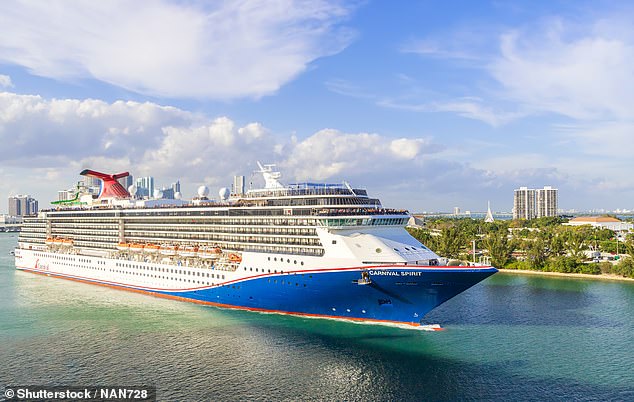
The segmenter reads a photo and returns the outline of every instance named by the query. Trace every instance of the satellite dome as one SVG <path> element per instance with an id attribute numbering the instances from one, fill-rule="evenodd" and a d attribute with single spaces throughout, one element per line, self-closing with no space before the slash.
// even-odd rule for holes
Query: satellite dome
<path id="1" fill-rule="evenodd" d="M 128 188 L 128 191 L 131 196 L 134 197 L 136 196 L 138 188 L 134 185 L 130 185 Z"/>
<path id="2" fill-rule="evenodd" d="M 219 190 L 219 195 L 220 199 L 225 200 L 229 199 L 230 191 L 228 188 L 224 187 Z"/>
<path id="3" fill-rule="evenodd" d="M 163 197 L 163 191 L 159 189 L 155 189 L 154 192 L 154 198 L 159 199 Z"/>
<path id="4" fill-rule="evenodd" d="M 207 186 L 203 185 L 199 187 L 197 193 L 200 198 L 207 197 L 209 193 L 209 189 Z"/>
<path id="5" fill-rule="evenodd" d="M 181 200 L 182 198 L 182 193 L 180 192 L 175 192 L 174 197 L 177 200 Z"/>

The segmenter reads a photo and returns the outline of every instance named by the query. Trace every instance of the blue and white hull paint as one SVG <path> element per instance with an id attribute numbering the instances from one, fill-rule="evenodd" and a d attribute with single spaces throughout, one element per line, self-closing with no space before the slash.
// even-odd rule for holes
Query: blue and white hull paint
<path id="1" fill-rule="evenodd" d="M 498 271 L 492 267 L 459 267 L 408 265 L 402 264 L 320 268 L 315 266 L 318 259 L 307 258 L 304 264 L 291 264 L 284 259 L 277 269 L 248 267 L 244 263 L 235 271 L 225 271 L 203 268 L 129 261 L 110 258 L 75 255 L 62 255 L 40 250 L 16 249 L 16 268 L 20 270 L 145 293 L 157 296 L 228 308 L 235 308 L 255 311 L 380 323 L 392 323 L 419 326 L 424 316 L 434 308 Z"/>

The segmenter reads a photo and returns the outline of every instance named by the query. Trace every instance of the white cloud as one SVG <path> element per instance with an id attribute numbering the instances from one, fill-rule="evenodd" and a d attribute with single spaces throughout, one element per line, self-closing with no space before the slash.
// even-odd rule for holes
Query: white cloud
<path id="1" fill-rule="evenodd" d="M 634 115 L 630 106 L 634 101 L 634 32 L 631 27 L 616 31 L 614 25 L 621 25 L 617 19 L 608 25 L 603 19 L 593 23 L 580 34 L 576 28 L 560 20 L 550 20 L 541 27 L 509 32 L 501 36 L 501 53 L 487 69 L 504 89 L 506 97 L 527 107 L 536 112 L 551 112 L 582 120 L 607 119 L 632 119 Z"/>
<path id="2" fill-rule="evenodd" d="M 427 157 L 443 149 L 430 138 L 395 138 L 375 133 L 345 133 L 331 128 L 289 139 L 272 133 L 260 123 L 239 124 L 227 117 L 210 118 L 172 107 L 162 106 L 148 102 L 144 103 L 119 101 L 108 103 L 100 100 L 54 99 L 5 92 L 0 94 L 0 142 L 11 151 L 0 154 L 4 170 L 0 179 L 0 189 L 15 189 L 18 184 L 29 187 L 20 191 L 41 194 L 44 205 L 60 189 L 71 186 L 78 172 L 86 167 L 105 171 L 131 171 L 134 176 L 154 175 L 158 186 L 181 178 L 186 196 L 188 184 L 192 193 L 197 185 L 226 186 L 232 175 L 247 173 L 255 168 L 255 160 L 278 163 L 286 182 L 301 180 L 332 180 L 338 182 L 345 179 L 371 185 L 376 189 L 384 185 L 394 186 L 419 176 L 415 167 L 424 163 Z"/>
<path id="3" fill-rule="evenodd" d="M 9 88 L 13 87 L 13 83 L 12 82 L 11 77 L 6 75 L 0 74 L 0 88 Z"/>
<path id="4" fill-rule="evenodd" d="M 0 62 L 22 65 L 37 75 L 59 79 L 93 78 L 140 93 L 162 96 L 226 99 L 241 97 L 257 97 L 272 93 L 305 70 L 310 62 L 318 58 L 337 53 L 350 43 L 353 33 L 339 25 L 350 13 L 349 8 L 334 1 L 283 0 L 273 1 L 255 0 L 223 1 L 211 3 L 154 1 L 150 2 L 131 2 L 116 0 L 104 2 L 82 1 L 73 3 L 72 7 L 62 0 L 43 2 L 0 2 L 0 26 L 11 35 L 0 35 Z"/>
<path id="5" fill-rule="evenodd" d="M 334 129 L 326 129 L 289 138 L 273 133 L 260 123 L 239 124 L 228 117 L 213 118 L 158 104 L 119 101 L 110 103 L 98 100 L 52 99 L 4 92 L 0 94 L 0 142 L 7 151 L 1 154 L 0 193 L 30 193 L 39 198 L 43 206 L 61 189 L 72 186 L 82 168 L 110 171 L 130 171 L 134 176 L 154 175 L 159 186 L 181 179 L 185 196 L 192 196 L 198 185 L 205 184 L 213 188 L 228 186 L 233 175 L 245 173 L 248 182 L 260 183 L 260 178 L 249 174 L 255 167 L 255 161 L 277 163 L 286 182 L 309 180 L 337 182 L 344 180 L 369 189 L 371 195 L 380 197 L 386 206 L 405 207 L 415 210 L 448 209 L 447 205 L 482 204 L 489 198 L 501 209 L 510 204 L 512 189 L 519 180 L 530 179 L 537 183 L 558 185 L 558 181 L 569 183 L 580 194 L 611 196 L 595 189 L 614 189 L 609 180 L 630 184 L 631 160 L 622 152 L 608 160 L 600 156 L 583 158 L 586 144 L 558 157 L 549 157 L 541 153 L 495 148 L 498 157 L 484 155 L 474 158 L 475 152 L 455 155 L 457 143 L 447 148 L 428 137 L 413 136 L 397 138 L 378 133 L 344 132 Z M 603 133 L 599 128 L 577 127 L 569 130 L 584 130 L 575 138 L 582 138 L 589 148 L 598 149 Z M 628 127 L 621 127 L 618 138 L 624 142 L 628 137 Z M 616 142 L 600 152 L 608 154 L 618 147 Z M 469 201 L 465 201 L 464 194 L 469 194 Z"/>
<path id="6" fill-rule="evenodd" d="M 396 109 L 419 112 L 450 112 L 455 113 L 465 118 L 481 121 L 494 127 L 501 126 L 522 115 L 522 113 L 516 112 L 515 113 L 495 110 L 489 107 L 480 99 L 471 97 L 472 98 L 464 98 L 447 101 L 441 101 L 422 103 L 407 103 L 386 99 L 376 102 L 380 106 Z"/>

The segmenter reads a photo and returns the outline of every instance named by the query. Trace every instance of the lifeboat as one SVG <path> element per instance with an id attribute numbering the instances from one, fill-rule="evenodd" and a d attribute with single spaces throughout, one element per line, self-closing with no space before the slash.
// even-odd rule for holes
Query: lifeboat
<path id="1" fill-rule="evenodd" d="M 121 251 L 128 251 L 130 247 L 130 244 L 128 243 L 123 242 L 119 242 L 117 246 L 117 249 Z"/>
<path id="2" fill-rule="evenodd" d="M 239 263 L 242 261 L 242 257 L 240 255 L 232 253 L 231 252 L 228 256 L 228 260 L 231 262 L 235 263 Z"/>
<path id="3" fill-rule="evenodd" d="M 45 242 L 46 245 L 50 245 L 54 244 L 54 238 L 50 237 L 46 239 Z"/>
<path id="4" fill-rule="evenodd" d="M 155 244 L 147 244 L 144 249 L 145 252 L 151 253 L 155 253 L 159 251 L 160 248 L 161 247 Z"/>
<path id="5" fill-rule="evenodd" d="M 58 245 L 62 245 L 63 243 L 63 239 L 61 238 L 54 238 L 53 240 L 53 244 Z"/>
<path id="6" fill-rule="evenodd" d="M 164 255 L 176 255 L 177 249 L 178 251 L 178 246 L 176 245 L 166 244 L 162 244 L 160 247 L 159 252 Z"/>
<path id="7" fill-rule="evenodd" d="M 198 256 L 201 258 L 208 259 L 212 259 L 219 258 L 221 254 L 222 251 L 221 251 L 220 247 L 215 247 L 205 246 L 200 248 L 198 252 Z"/>
<path id="8" fill-rule="evenodd" d="M 178 254 L 184 257 L 196 257 L 198 253 L 198 247 L 189 245 L 191 246 L 184 246 L 179 248 L 178 250 Z"/>
<path id="9" fill-rule="evenodd" d="M 129 250 L 132 252 L 142 252 L 144 248 L 144 244 L 133 243 L 129 245 Z"/>
<path id="10" fill-rule="evenodd" d="M 73 240 L 69 239 L 63 239 L 62 242 L 63 245 L 66 246 L 73 246 Z"/>

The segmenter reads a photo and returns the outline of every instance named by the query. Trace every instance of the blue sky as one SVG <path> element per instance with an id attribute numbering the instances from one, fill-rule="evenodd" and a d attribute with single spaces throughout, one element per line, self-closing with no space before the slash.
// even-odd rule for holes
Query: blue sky
<path id="1" fill-rule="evenodd" d="M 186 198 L 202 183 L 214 189 L 229 185 L 233 174 L 251 175 L 257 161 L 277 163 L 287 182 L 302 180 L 337 182 L 348 180 L 382 199 L 384 205 L 417 211 L 484 210 L 489 199 L 494 210 L 510 211 L 514 187 L 551 185 L 560 189 L 560 209 L 634 209 L 631 145 L 634 139 L 634 50 L 633 7 L 628 2 L 596 1 L 390 1 L 243 1 L 67 2 L 1 2 L 0 7 L 0 137 L 3 145 L 0 160 L 0 194 L 32 193 L 45 206 L 60 190 L 72 186 L 83 167 L 106 171 L 129 171 L 135 176 L 153 175 L 159 185 L 181 180 Z"/>

